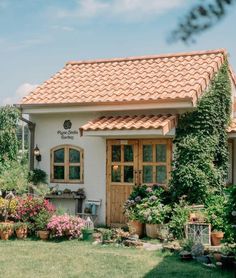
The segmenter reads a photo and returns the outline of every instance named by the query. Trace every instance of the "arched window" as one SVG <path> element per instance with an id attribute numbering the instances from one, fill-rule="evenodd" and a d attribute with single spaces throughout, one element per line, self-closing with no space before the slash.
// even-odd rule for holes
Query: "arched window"
<path id="1" fill-rule="evenodd" d="M 80 148 L 72 145 L 62 145 L 52 148 L 51 150 L 51 182 L 68 183 L 83 183 L 83 161 L 84 157 L 83 153 L 83 149 Z"/>

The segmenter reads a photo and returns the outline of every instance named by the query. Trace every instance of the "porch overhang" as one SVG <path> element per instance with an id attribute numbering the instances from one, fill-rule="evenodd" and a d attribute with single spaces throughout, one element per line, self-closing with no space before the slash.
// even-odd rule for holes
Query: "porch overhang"
<path id="1" fill-rule="evenodd" d="M 80 132 L 81 136 L 100 136 L 104 137 L 108 136 L 132 136 L 137 135 L 141 136 L 148 135 L 156 135 L 160 136 L 171 135 L 177 124 L 177 115 L 168 114 L 164 115 L 146 115 L 124 116 L 103 116 L 91 121 L 84 125 L 80 128 Z"/>

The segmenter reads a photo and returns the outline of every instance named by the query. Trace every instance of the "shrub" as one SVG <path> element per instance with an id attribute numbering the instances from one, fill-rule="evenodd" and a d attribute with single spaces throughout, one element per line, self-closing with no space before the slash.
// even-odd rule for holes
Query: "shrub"
<path id="1" fill-rule="evenodd" d="M 225 216 L 226 216 L 225 209 L 227 202 L 227 198 L 225 194 L 219 195 L 213 195 L 213 194 L 207 198 L 205 208 L 206 206 L 206 217 L 208 222 L 211 223 L 212 229 L 213 230 L 217 231 L 221 231 L 225 232 L 226 227 Z"/>
<path id="2" fill-rule="evenodd" d="M 169 219 L 169 214 L 171 209 L 169 206 L 165 205 L 162 204 L 160 199 L 154 195 L 153 195 L 148 198 L 143 198 L 142 203 L 137 205 L 137 209 L 139 210 L 139 214 L 141 219 L 141 222 L 151 224 L 160 224 L 167 223 Z"/>
<path id="3" fill-rule="evenodd" d="M 16 161 L 8 161 L 8 162 L 0 171 L 0 189 L 3 191 L 14 191 L 14 192 L 19 194 L 26 193 L 28 189 L 27 172 L 27 165 L 22 165 L 20 162 Z"/>
<path id="4" fill-rule="evenodd" d="M 153 207 L 152 201 L 149 205 L 148 201 L 150 197 L 154 198 L 160 201 L 161 200 L 163 200 L 166 193 L 165 192 L 161 187 L 162 186 L 154 185 L 152 187 L 145 185 L 141 185 L 143 186 L 138 186 L 134 187 L 127 201 L 125 202 L 124 207 L 124 212 L 130 221 L 131 220 L 136 220 L 142 222 L 144 221 L 144 217 L 143 213 L 145 208 L 145 204 L 141 206 L 141 204 L 146 203 L 147 206 Z"/>
<path id="5" fill-rule="evenodd" d="M 7 218 L 11 218 L 14 219 L 15 217 L 17 207 L 17 203 L 18 203 L 16 198 L 10 199 L 10 200 L 8 199 L 0 198 L 0 220 L 3 220 Z"/>
<path id="6" fill-rule="evenodd" d="M 51 217 L 51 213 L 45 210 L 40 211 L 37 215 L 36 214 L 34 221 L 35 219 L 35 229 L 38 231 L 43 231 L 47 230 L 47 225 Z"/>
<path id="7" fill-rule="evenodd" d="M 0 147 L 0 168 L 2 164 L 3 165 L 4 165 L 9 162 L 7 161 L 12 161 L 17 159 L 18 148 L 17 137 L 17 131 L 19 116 L 20 114 L 18 109 L 14 107 L 10 106 L 6 106 L 4 107 L 0 107 Z"/>
<path id="8" fill-rule="evenodd" d="M 42 184 L 40 183 L 46 184 L 47 182 L 47 176 L 46 172 L 40 169 L 35 169 L 31 171 L 28 174 L 28 181 L 34 184 L 35 185 Z"/>
<path id="9" fill-rule="evenodd" d="M 227 204 L 225 208 L 226 223 L 228 224 L 228 229 L 226 232 L 226 236 L 229 241 L 236 242 L 236 185 L 233 185 L 233 186 L 229 188 L 229 196 Z"/>
<path id="10" fill-rule="evenodd" d="M 49 202 L 49 201 L 39 197 L 27 196 L 23 196 L 25 197 L 20 197 L 17 199 L 18 203 L 15 216 L 17 220 L 24 222 L 28 222 L 29 224 L 29 229 L 31 233 L 32 233 L 36 231 L 36 220 L 39 213 L 43 213 L 43 212 L 47 213 L 51 215 L 55 212 L 55 208 L 53 204 Z"/>
<path id="11" fill-rule="evenodd" d="M 85 220 L 82 219 L 78 217 L 67 215 L 69 214 L 59 215 L 61 216 L 54 215 L 52 216 L 47 226 L 48 230 L 50 230 L 51 234 L 52 237 L 56 238 L 69 237 L 69 239 L 75 238 L 79 238 L 80 237 L 82 228 L 84 228 L 85 224 Z"/>
<path id="12" fill-rule="evenodd" d="M 187 222 L 189 217 L 190 209 L 187 203 L 182 199 L 181 201 L 180 199 L 180 203 L 175 203 L 173 206 L 171 220 L 170 219 L 169 226 L 170 230 L 175 238 L 179 239 L 183 239 L 185 237 L 184 228 L 184 227 Z"/>

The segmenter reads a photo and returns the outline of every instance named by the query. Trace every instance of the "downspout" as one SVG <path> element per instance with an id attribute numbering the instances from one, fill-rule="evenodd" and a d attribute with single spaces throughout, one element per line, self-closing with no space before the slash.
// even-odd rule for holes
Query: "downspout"
<path id="1" fill-rule="evenodd" d="M 22 117 L 20 118 L 23 122 L 27 123 L 30 133 L 30 138 L 29 155 L 29 171 L 34 170 L 34 154 L 35 138 L 35 128 L 36 124 Z"/>

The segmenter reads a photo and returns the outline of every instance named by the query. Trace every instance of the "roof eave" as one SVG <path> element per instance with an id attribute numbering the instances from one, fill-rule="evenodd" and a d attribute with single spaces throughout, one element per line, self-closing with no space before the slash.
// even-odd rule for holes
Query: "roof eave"
<path id="1" fill-rule="evenodd" d="M 47 111 L 52 113 L 61 110 L 68 110 L 68 112 L 102 111 L 109 111 L 110 109 L 119 111 L 125 109 L 129 110 L 150 109 L 167 109 L 192 108 L 196 106 L 196 102 L 193 98 L 187 97 L 186 98 L 172 99 L 159 99 L 155 101 L 132 101 L 126 102 L 128 101 L 120 102 L 105 102 L 93 103 L 95 102 L 87 103 L 55 103 L 45 104 L 41 103 L 27 104 L 17 104 L 16 106 L 21 109 L 26 113 L 41 111 Z"/>

